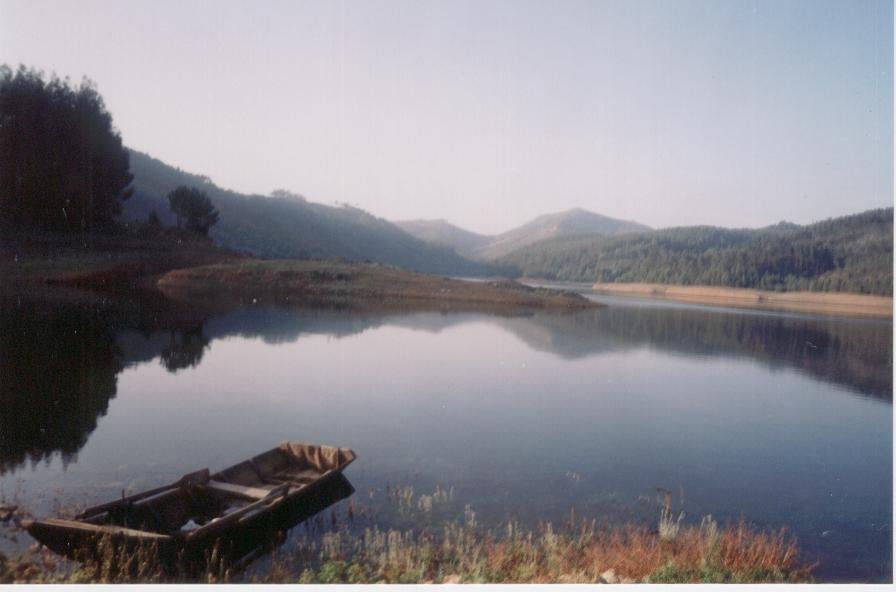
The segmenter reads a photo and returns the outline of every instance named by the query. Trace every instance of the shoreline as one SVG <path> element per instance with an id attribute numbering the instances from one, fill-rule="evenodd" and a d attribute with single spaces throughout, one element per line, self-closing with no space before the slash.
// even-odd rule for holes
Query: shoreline
<path id="1" fill-rule="evenodd" d="M 254 555 L 215 554 L 191 563 L 166 560 L 152 544 L 118 547 L 113 540 L 101 541 L 96 555 L 86 555 L 74 564 L 44 546 L 34 544 L 0 557 L 0 583 L 160 584 L 181 583 L 248 584 L 535 584 L 814 583 L 816 563 L 799 548 L 798 540 L 783 527 L 757 527 L 742 518 L 717 521 L 708 515 L 687 522 L 675 515 L 668 500 L 655 500 L 658 518 L 599 521 L 586 515 L 577 521 L 574 509 L 560 522 L 537 520 L 535 525 L 514 519 L 480 522 L 471 504 L 454 501 L 454 488 L 437 485 L 432 493 L 415 493 L 413 485 L 397 484 L 370 489 L 367 496 L 342 498 L 342 511 L 334 506 L 306 518 L 304 532 L 299 532 L 288 546 L 283 538 L 253 549 Z M 31 516 L 28 509 L 14 509 L 18 513 L 7 532 L 0 532 L 0 541 L 29 537 L 19 517 Z M 251 564 L 262 556 L 268 556 L 266 567 L 252 569 Z M 66 516 L 80 506 L 65 508 Z"/>
<path id="2" fill-rule="evenodd" d="M 705 286 L 692 286 L 638 283 L 595 283 L 590 288 L 596 292 L 602 294 L 660 299 L 697 304 L 717 305 L 748 309 L 771 310 L 866 318 L 893 319 L 893 298 L 884 296 L 835 292 L 775 292 L 752 289 Z"/>
<path id="3" fill-rule="evenodd" d="M 403 306 L 438 309 L 475 310 L 577 309 L 602 306 L 574 292 L 536 288 L 505 279 L 463 280 L 407 270 L 386 264 L 353 262 L 340 259 L 295 259 L 265 260 L 216 245 L 211 239 L 171 228 L 153 233 L 143 230 L 124 229 L 114 234 L 71 235 L 33 231 L 16 231 L 0 238 L 0 280 L 6 288 L 4 297 L 36 296 L 58 300 L 90 301 L 107 298 L 160 297 L 180 304 L 189 303 L 204 309 L 227 305 L 265 302 L 274 304 L 371 308 L 392 308 Z"/>
<path id="4" fill-rule="evenodd" d="M 577 293 L 532 287 L 509 280 L 473 282 L 414 272 L 383 264 L 320 260 L 261 260 L 247 259 L 240 262 L 191 267 L 169 271 L 158 279 L 156 286 L 167 299 L 184 302 L 264 302 L 280 304 L 361 304 L 394 305 L 400 303 L 429 303 L 434 306 L 472 307 L 501 307 L 515 309 L 583 309 L 603 306 Z"/>

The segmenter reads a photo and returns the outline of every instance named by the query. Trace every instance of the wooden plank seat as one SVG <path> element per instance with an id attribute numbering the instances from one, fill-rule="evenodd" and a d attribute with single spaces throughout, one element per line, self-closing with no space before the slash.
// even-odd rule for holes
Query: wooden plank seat
<path id="1" fill-rule="evenodd" d="M 321 477 L 321 473 L 313 470 L 306 470 L 297 472 L 291 469 L 286 469 L 288 470 L 281 471 L 268 478 L 268 480 L 275 480 L 281 482 L 289 482 L 302 485 L 312 482 Z"/>
<path id="2" fill-rule="evenodd" d="M 320 472 L 313 470 L 301 470 L 297 472 L 295 468 L 291 467 L 284 468 L 275 472 L 269 471 L 265 471 L 259 466 L 255 460 L 249 459 L 248 463 L 261 483 L 268 484 L 281 485 L 285 483 L 289 483 L 299 486 L 309 483 L 320 477 Z"/>
<path id="3" fill-rule="evenodd" d="M 274 494 L 282 493 L 289 487 L 288 483 L 271 488 L 246 486 L 214 480 L 209 480 L 206 486 L 210 489 L 228 494 L 235 495 L 255 500 L 260 500 Z"/>

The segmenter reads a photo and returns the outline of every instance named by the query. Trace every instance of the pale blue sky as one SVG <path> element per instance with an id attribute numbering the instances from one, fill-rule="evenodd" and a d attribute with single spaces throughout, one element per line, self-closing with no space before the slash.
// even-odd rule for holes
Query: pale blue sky
<path id="1" fill-rule="evenodd" d="M 759 226 L 785 219 L 801 223 L 888 205 L 893 201 L 893 10 L 890 1 L 593 1 L 385 0 L 298 2 L 72 1 L 0 0 L 0 62 L 29 65 L 78 79 L 85 74 L 96 81 L 126 144 L 238 191 L 264 193 L 283 186 L 322 203 L 348 202 L 390 219 L 442 218 L 483 233 L 505 230 L 541 213 L 579 207 L 656 226 L 703 224 Z"/>

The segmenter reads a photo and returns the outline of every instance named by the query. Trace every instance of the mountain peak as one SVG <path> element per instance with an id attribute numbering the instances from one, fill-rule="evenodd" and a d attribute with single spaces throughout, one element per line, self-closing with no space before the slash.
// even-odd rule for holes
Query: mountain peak
<path id="1" fill-rule="evenodd" d="M 542 215 L 519 227 L 499 235 L 488 245 L 474 253 L 478 259 L 493 260 L 508 254 L 518 249 L 546 239 L 583 234 L 595 234 L 612 235 L 651 230 L 647 226 L 637 223 L 604 216 L 579 207 L 575 207 L 564 211 Z"/>
<path id="2" fill-rule="evenodd" d="M 463 229 L 442 219 L 432 220 L 414 220 L 395 222 L 398 226 L 419 239 L 432 243 L 453 248 L 460 254 L 484 260 L 496 259 L 522 247 L 550 238 L 586 234 L 604 234 L 609 235 L 650 230 L 647 226 L 633 222 L 616 219 L 592 212 L 580 207 L 575 207 L 564 211 L 544 214 L 518 227 L 494 236 L 484 235 Z"/>

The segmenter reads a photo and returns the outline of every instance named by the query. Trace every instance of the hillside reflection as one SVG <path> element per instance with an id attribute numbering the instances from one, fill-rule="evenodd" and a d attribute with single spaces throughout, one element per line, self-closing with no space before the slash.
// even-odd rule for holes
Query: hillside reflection
<path id="1" fill-rule="evenodd" d="M 305 334 L 324 334 L 336 337 L 352 335 L 377 326 L 390 325 L 437 332 L 465 322 L 488 322 L 500 325 L 533 349 L 570 359 L 640 348 L 647 348 L 691 356 L 748 358 L 775 368 L 790 368 L 870 397 L 892 400 L 892 324 L 888 322 L 715 311 L 709 309 L 643 308 L 615 306 L 568 313 L 539 312 L 518 316 L 496 314 L 420 312 L 402 314 L 351 311 L 244 309 L 208 321 L 205 331 L 211 340 L 235 335 L 260 338 L 269 343 L 293 342 Z"/>
<path id="2" fill-rule="evenodd" d="M 97 424 L 97 419 L 106 413 L 110 399 L 116 395 L 118 373 L 123 369 L 120 350 L 115 347 L 114 335 L 98 316 L 74 307 L 48 312 L 25 304 L 12 314 L 5 309 L 0 326 L 0 471 L 5 471 L 28 461 L 35 463 L 58 451 L 66 462 L 79 451 Z"/>
<path id="3" fill-rule="evenodd" d="M 693 356 L 749 358 L 774 368 L 790 368 L 870 397 L 892 400 L 892 323 L 828 318 L 713 311 L 709 309 L 609 307 L 567 315 L 541 314 L 532 316 L 524 322 L 498 320 L 531 347 L 571 359 L 609 351 L 620 351 L 641 347 Z"/>
<path id="4" fill-rule="evenodd" d="M 201 365 L 204 352 L 217 340 L 235 336 L 257 338 L 273 344 L 295 341 L 306 335 L 351 336 L 379 326 L 389 325 L 436 332 L 467 322 L 491 323 L 502 327 L 533 349 L 570 359 L 641 348 L 691 356 L 748 358 L 773 368 L 790 368 L 865 396 L 892 401 L 892 323 L 725 312 L 698 309 L 611 307 L 568 313 L 537 312 L 518 316 L 462 312 L 415 312 L 301 309 L 243 309 L 214 314 L 175 308 L 169 303 L 105 303 L 101 306 L 45 305 L 18 301 L 0 306 L 0 474 L 24 464 L 45 461 L 57 453 L 67 463 L 84 445 L 116 394 L 118 374 L 128 366 L 155 361 L 174 373 Z"/>

